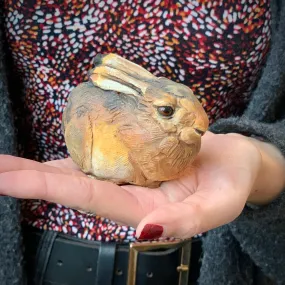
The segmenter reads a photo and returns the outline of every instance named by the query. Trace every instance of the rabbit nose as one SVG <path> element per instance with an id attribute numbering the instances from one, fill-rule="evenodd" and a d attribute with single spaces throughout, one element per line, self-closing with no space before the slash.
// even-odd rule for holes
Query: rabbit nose
<path id="1" fill-rule="evenodd" d="M 185 127 L 187 128 L 182 129 L 179 136 L 180 140 L 187 144 L 193 144 L 197 143 L 197 139 L 198 139 L 196 130 L 194 128 L 190 127 Z"/>
<path id="2" fill-rule="evenodd" d="M 207 115 L 204 109 L 200 108 L 198 109 L 197 107 L 197 111 L 195 121 L 193 125 L 194 130 L 198 135 L 203 136 L 207 130 L 209 126 L 209 120 Z"/>

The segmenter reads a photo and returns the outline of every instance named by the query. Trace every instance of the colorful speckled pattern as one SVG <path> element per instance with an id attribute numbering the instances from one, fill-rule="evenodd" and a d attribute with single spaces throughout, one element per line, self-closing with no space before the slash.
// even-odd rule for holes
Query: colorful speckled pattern
<path id="1" fill-rule="evenodd" d="M 24 156 L 41 161 L 59 159 L 68 156 L 61 130 L 61 115 L 70 91 L 78 84 L 86 79 L 87 72 L 92 66 L 92 61 L 97 53 L 117 53 L 143 66 L 156 75 L 165 77 L 188 85 L 200 99 L 208 114 L 211 123 L 220 118 L 236 114 L 243 110 L 256 83 L 270 45 L 270 17 L 269 0 L 265 1 L 242 0 L 238 1 L 188 1 L 128 0 L 122 1 L 108 0 L 104 1 L 92 0 L 85 1 L 73 0 L 60 1 L 52 0 L 6 0 L 6 30 L 13 57 L 25 87 L 24 107 L 29 116 L 27 122 L 18 119 L 18 125 L 22 127 L 28 126 L 27 138 L 20 141 L 21 150 Z M 91 240 L 132 240 L 134 236 L 134 229 L 126 227 L 121 227 L 106 219 L 85 215 L 64 207 L 41 201 L 25 201 L 23 205 L 24 221 L 36 227 L 60 231 Z"/>

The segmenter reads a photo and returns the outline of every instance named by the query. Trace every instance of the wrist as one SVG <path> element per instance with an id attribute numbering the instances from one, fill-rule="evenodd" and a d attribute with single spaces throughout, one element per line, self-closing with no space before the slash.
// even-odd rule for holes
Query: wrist
<path id="1" fill-rule="evenodd" d="M 256 179 L 249 196 L 247 202 L 257 205 L 263 205 L 267 204 L 271 202 L 278 197 L 283 190 L 285 186 L 285 159 L 279 149 L 270 143 L 264 142 L 254 138 L 248 138 L 249 142 L 253 144 L 257 149 L 260 153 L 261 157 L 261 164 Z"/>

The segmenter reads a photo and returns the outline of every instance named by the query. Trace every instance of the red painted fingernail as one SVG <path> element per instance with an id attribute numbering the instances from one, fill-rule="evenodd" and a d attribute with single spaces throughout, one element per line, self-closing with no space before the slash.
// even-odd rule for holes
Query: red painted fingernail
<path id="1" fill-rule="evenodd" d="M 141 240 L 155 239 L 160 238 L 163 232 L 163 227 L 159 225 L 150 224 L 146 224 L 143 229 L 138 239 Z"/>

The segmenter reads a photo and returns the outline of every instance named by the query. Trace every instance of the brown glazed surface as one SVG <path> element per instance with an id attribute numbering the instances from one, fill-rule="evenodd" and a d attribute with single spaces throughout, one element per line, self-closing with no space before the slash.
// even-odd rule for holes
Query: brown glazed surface
<path id="1" fill-rule="evenodd" d="M 207 130 L 209 123 L 208 118 L 202 106 L 191 90 L 186 86 L 161 77 L 156 77 L 143 68 L 115 54 L 97 55 L 94 69 L 90 71 L 89 82 L 82 83 L 71 92 L 68 102 L 63 114 L 62 124 L 66 144 L 72 159 L 85 173 L 98 179 L 111 181 L 117 184 L 133 184 L 150 187 L 157 187 L 161 182 L 178 178 L 181 174 L 193 161 L 200 149 L 201 141 L 201 135 Z"/>

